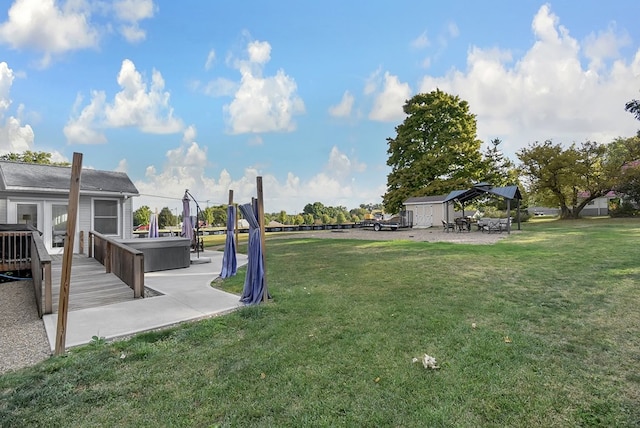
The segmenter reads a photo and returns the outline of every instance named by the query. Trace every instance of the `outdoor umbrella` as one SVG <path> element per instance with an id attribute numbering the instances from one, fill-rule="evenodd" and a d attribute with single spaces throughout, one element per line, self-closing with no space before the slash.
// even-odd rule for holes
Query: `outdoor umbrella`
<path id="1" fill-rule="evenodd" d="M 158 238 L 159 236 L 158 217 L 156 213 L 152 213 L 150 219 L 149 229 L 148 236 L 150 238 Z"/>
<path id="2" fill-rule="evenodd" d="M 220 276 L 222 278 L 227 278 L 235 275 L 237 271 L 237 264 L 234 231 L 236 212 L 234 205 L 229 205 L 227 211 L 227 221 L 226 238 L 222 264 L 222 270 Z"/>
<path id="3" fill-rule="evenodd" d="M 183 203 L 183 221 L 181 237 L 182 236 L 191 240 L 189 241 L 193 241 L 194 234 L 193 233 L 193 226 L 191 222 L 190 211 L 190 200 L 188 195 L 186 191 L 182 201 Z"/>
<path id="4" fill-rule="evenodd" d="M 261 237 L 261 231 L 259 227 L 259 223 L 251 204 L 246 204 L 239 207 L 243 215 L 249 224 L 248 259 L 247 269 L 242 296 L 240 300 L 247 305 L 251 305 L 259 303 L 263 299 L 264 289 L 264 267 L 262 254 Z"/>

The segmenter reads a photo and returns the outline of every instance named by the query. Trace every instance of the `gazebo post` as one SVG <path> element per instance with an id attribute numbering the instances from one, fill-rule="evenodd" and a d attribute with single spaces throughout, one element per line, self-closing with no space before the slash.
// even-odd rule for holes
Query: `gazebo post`
<path id="1" fill-rule="evenodd" d="M 507 230 L 508 234 L 510 234 L 511 228 L 510 209 L 511 209 L 510 206 L 511 199 L 507 199 Z"/>

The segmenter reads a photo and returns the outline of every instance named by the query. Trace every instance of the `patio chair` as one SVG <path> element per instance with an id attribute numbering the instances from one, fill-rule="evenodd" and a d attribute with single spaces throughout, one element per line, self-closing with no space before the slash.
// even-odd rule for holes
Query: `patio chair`
<path id="1" fill-rule="evenodd" d="M 459 232 L 470 231 L 470 223 L 464 218 L 460 217 L 455 219 L 455 225 L 457 228 Z"/>
<path id="2" fill-rule="evenodd" d="M 497 232 L 501 233 L 503 229 L 502 230 L 500 219 L 489 219 L 487 225 L 487 230 L 489 233 L 493 232 Z"/>
<path id="3" fill-rule="evenodd" d="M 450 230 L 454 231 L 455 229 L 455 224 L 453 223 L 448 223 L 443 220 L 442 221 L 443 227 L 443 231 L 448 232 L 446 231 Z"/>

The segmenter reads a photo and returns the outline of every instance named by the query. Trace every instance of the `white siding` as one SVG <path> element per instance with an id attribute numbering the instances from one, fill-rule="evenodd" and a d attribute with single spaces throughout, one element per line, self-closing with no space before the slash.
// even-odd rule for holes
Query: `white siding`
<path id="1" fill-rule="evenodd" d="M 7 219 L 8 213 L 8 207 L 7 200 L 3 198 L 4 199 L 0 199 L 0 223 L 4 224 L 8 223 Z"/>
<path id="2" fill-rule="evenodd" d="M 132 198 L 127 198 L 123 203 L 123 212 L 122 227 L 123 229 L 121 235 L 123 235 L 124 239 L 129 239 L 133 238 L 133 203 Z"/>

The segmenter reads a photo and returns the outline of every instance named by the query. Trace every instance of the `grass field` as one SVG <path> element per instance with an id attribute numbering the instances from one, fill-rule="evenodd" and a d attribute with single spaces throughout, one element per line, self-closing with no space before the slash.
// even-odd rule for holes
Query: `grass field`
<path id="1" fill-rule="evenodd" d="M 112 343 L 97 342 L 31 368 L 0 376 L 0 425 L 5 426 L 292 426 L 497 427 L 640 426 L 640 220 L 601 219 L 574 221 L 540 221 L 524 225 L 523 230 L 494 245 L 339 240 L 281 239 L 268 241 L 267 262 L 271 302 L 224 316 Z M 426 353 L 436 358 L 440 369 L 431 370 L 411 360 Z M 243 273 L 222 283 L 223 288 L 240 293 L 244 277 Z"/>

